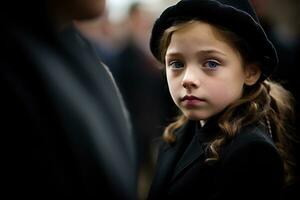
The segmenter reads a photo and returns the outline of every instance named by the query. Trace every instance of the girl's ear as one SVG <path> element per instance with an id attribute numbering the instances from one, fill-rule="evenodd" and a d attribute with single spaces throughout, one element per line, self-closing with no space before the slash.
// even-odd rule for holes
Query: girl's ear
<path id="1" fill-rule="evenodd" d="M 260 77 L 261 73 L 261 71 L 257 64 L 250 64 L 245 67 L 245 84 L 249 86 L 253 85 L 257 82 Z"/>

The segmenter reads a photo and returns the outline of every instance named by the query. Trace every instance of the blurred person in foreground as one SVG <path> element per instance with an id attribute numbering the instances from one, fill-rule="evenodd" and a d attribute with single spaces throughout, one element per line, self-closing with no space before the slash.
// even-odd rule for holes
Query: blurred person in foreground
<path id="1" fill-rule="evenodd" d="M 1 76 L 1 113 L 4 118 L 1 122 L 1 126 L 3 154 L 1 177 L 3 195 L 13 197 L 18 196 L 42 199 L 64 197 L 122 199 L 136 199 L 136 168 L 134 140 L 132 135 L 130 122 L 120 94 L 108 69 L 98 60 L 89 44 L 72 26 L 72 19 L 91 19 L 102 14 L 105 4 L 105 0 L 46 0 L 40 1 L 30 0 L 25 2 L 8 2 L 3 6 L 4 10 L 1 14 Z"/>

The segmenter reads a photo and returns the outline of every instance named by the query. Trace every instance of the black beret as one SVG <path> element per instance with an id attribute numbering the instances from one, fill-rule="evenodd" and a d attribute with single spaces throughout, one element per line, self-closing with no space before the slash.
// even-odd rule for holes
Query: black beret
<path id="1" fill-rule="evenodd" d="M 204 21 L 222 26 L 235 33 L 245 40 L 250 48 L 256 56 L 256 60 L 262 64 L 262 79 L 268 78 L 278 65 L 278 59 L 276 50 L 271 42 L 268 38 L 259 22 L 258 18 L 253 8 L 248 0 L 181 0 L 176 4 L 167 8 L 154 23 L 150 40 L 150 49 L 155 58 L 162 62 L 160 59 L 160 41 L 164 31 L 179 21 L 186 21 L 194 19 L 204 20 Z"/>

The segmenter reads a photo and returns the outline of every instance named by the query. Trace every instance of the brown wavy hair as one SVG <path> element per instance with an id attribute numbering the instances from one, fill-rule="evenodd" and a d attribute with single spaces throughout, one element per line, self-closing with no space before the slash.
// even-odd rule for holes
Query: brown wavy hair
<path id="1" fill-rule="evenodd" d="M 260 78 L 257 83 L 251 86 L 244 86 L 242 97 L 237 101 L 230 105 L 225 110 L 220 116 L 217 123 L 221 133 L 222 133 L 220 137 L 214 139 L 209 145 L 209 155 L 206 161 L 219 160 L 219 156 L 222 146 L 229 142 L 239 131 L 243 127 L 255 123 L 262 123 L 268 130 L 271 135 L 284 162 L 286 184 L 290 184 L 294 179 L 294 175 L 295 163 L 292 151 L 293 144 L 298 140 L 294 134 L 294 123 L 295 119 L 294 108 L 294 99 L 291 93 L 285 89 L 279 84 L 269 79 L 262 81 Z M 220 32 L 231 45 L 238 50 L 242 57 L 244 63 L 255 63 L 261 67 L 261 65 L 256 60 L 255 52 L 251 50 L 244 40 L 234 33 L 222 27 L 215 25 L 216 29 Z M 190 20 L 190 21 L 178 23 L 166 30 L 161 40 L 160 45 L 161 54 L 160 61 L 165 64 L 165 58 L 166 51 L 171 39 L 172 34 L 176 31 L 183 28 L 188 24 L 194 23 L 198 20 Z M 177 117 L 175 121 L 169 124 L 165 129 L 163 135 L 163 139 L 165 142 L 172 143 L 176 141 L 176 137 L 174 131 L 180 127 L 189 120 L 182 114 Z"/>

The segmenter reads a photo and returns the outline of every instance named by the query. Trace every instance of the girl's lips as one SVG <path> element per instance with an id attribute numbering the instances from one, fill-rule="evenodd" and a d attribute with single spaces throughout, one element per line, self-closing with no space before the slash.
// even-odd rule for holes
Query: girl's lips
<path id="1" fill-rule="evenodd" d="M 204 100 L 194 96 L 190 95 L 191 96 L 187 95 L 185 96 L 180 100 L 183 101 L 192 101 L 196 100 L 200 101 L 204 101 Z"/>
<path id="2" fill-rule="evenodd" d="M 205 100 L 194 96 L 186 96 L 188 95 L 184 96 L 181 100 L 183 104 L 183 106 L 190 108 L 196 107 L 201 105 Z"/>

